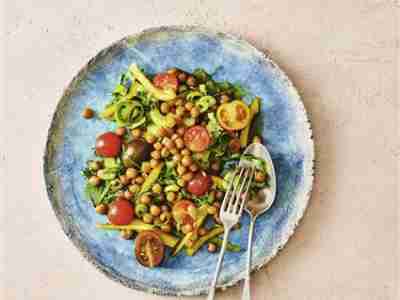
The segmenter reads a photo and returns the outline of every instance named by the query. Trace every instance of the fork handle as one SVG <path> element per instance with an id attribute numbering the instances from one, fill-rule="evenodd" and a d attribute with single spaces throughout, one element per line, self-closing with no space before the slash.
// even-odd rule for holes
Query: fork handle
<path id="1" fill-rule="evenodd" d="M 242 294 L 242 300 L 249 300 L 251 299 L 250 286 L 250 276 L 251 270 L 252 252 L 253 234 L 254 230 L 255 218 L 251 218 L 249 228 L 248 242 L 247 253 L 247 264 Z"/>
<path id="2" fill-rule="evenodd" d="M 214 276 L 209 292 L 207 299 L 208 300 L 213 300 L 215 295 L 215 291 L 222 264 L 225 252 L 228 240 L 228 236 L 230 231 L 230 228 L 225 228 L 222 246 L 220 251 L 218 260 Z"/>

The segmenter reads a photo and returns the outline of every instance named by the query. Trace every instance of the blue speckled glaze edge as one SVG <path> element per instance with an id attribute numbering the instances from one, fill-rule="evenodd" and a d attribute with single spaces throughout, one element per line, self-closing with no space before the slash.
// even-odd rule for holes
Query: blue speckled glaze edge
<path id="1" fill-rule="evenodd" d="M 58 104 L 49 129 L 47 142 L 44 157 L 44 163 L 43 167 L 48 196 L 53 209 L 65 233 L 87 260 L 108 277 L 130 288 L 165 296 L 193 296 L 203 294 L 206 292 L 203 288 L 184 290 L 179 292 L 168 290 L 162 290 L 141 285 L 131 279 L 120 276 L 105 266 L 98 263 L 91 255 L 85 244 L 81 243 L 79 238 L 79 232 L 73 230 L 68 224 L 69 216 L 65 214 L 62 207 L 57 206 L 55 201 L 51 200 L 57 195 L 57 186 L 52 180 L 50 174 L 56 171 L 49 166 L 50 159 L 54 151 L 51 144 L 58 138 L 54 129 L 59 120 L 63 119 L 62 110 L 66 100 L 84 75 L 90 68 L 100 57 L 105 58 L 112 49 L 124 46 L 144 35 L 160 32 L 176 32 L 178 31 L 211 34 L 225 38 L 235 43 L 242 44 L 248 50 L 253 51 L 273 67 L 275 75 L 286 84 L 291 94 L 292 98 L 296 100 L 295 105 L 302 114 L 298 114 L 301 123 L 308 124 L 305 134 L 305 140 L 308 141 L 309 156 L 305 158 L 304 164 L 305 176 L 305 181 L 300 192 L 306 195 L 302 206 L 297 212 L 297 216 L 293 218 L 286 235 L 280 237 L 278 245 L 271 254 L 258 264 L 251 267 L 253 271 L 259 270 L 263 266 L 270 260 L 277 255 L 293 234 L 304 213 L 311 195 L 314 175 L 314 146 L 311 127 L 304 105 L 296 88 L 280 67 L 267 56 L 246 41 L 233 35 L 218 32 L 207 28 L 196 26 L 162 26 L 148 29 L 136 34 L 128 36 L 114 43 L 110 46 L 102 50 L 85 65 L 72 80 L 64 91 L 61 99 Z M 239 282 L 243 277 L 245 273 L 240 273 L 230 281 L 218 287 L 222 289 L 232 286 Z"/>

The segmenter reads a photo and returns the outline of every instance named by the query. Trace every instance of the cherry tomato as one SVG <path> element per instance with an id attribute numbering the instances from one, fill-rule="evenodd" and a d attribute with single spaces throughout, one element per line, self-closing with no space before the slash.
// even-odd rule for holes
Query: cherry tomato
<path id="1" fill-rule="evenodd" d="M 121 150 L 122 141 L 120 137 L 114 133 L 112 132 L 107 132 L 97 137 L 96 142 L 96 154 L 105 157 L 116 157 L 114 156 L 120 155 L 119 154 Z"/>
<path id="2" fill-rule="evenodd" d="M 191 193 L 197 196 L 201 196 L 205 194 L 209 189 L 211 185 L 211 177 L 204 173 L 205 172 L 201 172 L 196 174 L 194 178 L 190 181 L 188 182 L 187 186 L 187 190 Z"/>
<path id="3" fill-rule="evenodd" d="M 153 82 L 156 87 L 161 89 L 170 88 L 176 90 L 178 89 L 179 82 L 178 81 L 176 74 L 160 73 L 154 77 Z"/>
<path id="4" fill-rule="evenodd" d="M 181 200 L 177 202 L 176 202 L 172 209 L 172 214 L 175 221 L 179 224 L 184 225 L 188 224 L 193 225 L 195 218 L 191 210 L 196 209 L 196 207 L 194 203 L 188 200 Z"/>
<path id="5" fill-rule="evenodd" d="M 108 219 L 112 224 L 117 225 L 126 225 L 130 223 L 134 218 L 134 208 L 130 201 L 123 197 L 118 197 L 117 199 L 112 202 L 109 206 L 108 214 L 107 215 Z"/>
<path id="6" fill-rule="evenodd" d="M 136 258 L 141 265 L 148 267 L 155 267 L 161 264 L 162 260 L 163 260 L 164 254 L 165 249 L 163 244 L 158 233 L 154 231 L 150 230 L 146 230 L 139 233 L 135 241 L 135 252 Z"/>
<path id="7" fill-rule="evenodd" d="M 185 134 L 184 135 L 184 140 L 185 144 L 191 151 L 196 152 L 201 152 L 206 150 L 210 144 L 211 143 L 211 139 L 206 128 L 202 126 L 198 125 L 196 125 L 186 130 Z"/>
<path id="8" fill-rule="evenodd" d="M 243 129 L 249 124 L 251 120 L 250 115 L 250 111 L 247 105 L 243 101 L 239 100 L 235 100 L 235 101 L 227 103 L 220 105 L 217 111 L 217 117 L 218 121 L 223 128 L 230 131 Z"/>

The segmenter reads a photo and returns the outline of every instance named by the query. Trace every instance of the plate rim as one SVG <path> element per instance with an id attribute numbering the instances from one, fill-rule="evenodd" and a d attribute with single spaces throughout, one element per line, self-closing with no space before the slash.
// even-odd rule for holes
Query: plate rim
<path id="1" fill-rule="evenodd" d="M 302 219 L 308 206 L 313 189 L 315 168 L 315 146 L 313 138 L 311 122 L 303 101 L 296 87 L 284 71 L 276 62 L 272 60 L 271 55 L 267 55 L 240 36 L 215 30 L 204 26 L 190 25 L 171 25 L 169 26 L 163 26 L 151 27 L 126 36 L 114 42 L 102 49 L 90 58 L 88 62 L 84 64 L 63 90 L 53 113 L 47 135 L 45 148 L 43 158 L 43 170 L 47 194 L 52 210 L 61 226 L 64 233 L 82 255 L 88 261 L 98 270 L 109 278 L 129 288 L 162 296 L 192 296 L 203 295 L 207 292 L 203 288 L 175 291 L 171 289 L 162 289 L 154 287 L 143 286 L 133 279 L 127 277 L 112 270 L 107 266 L 98 262 L 89 252 L 88 247 L 77 238 L 65 220 L 65 216 L 56 204 L 54 199 L 56 196 L 51 182 L 50 175 L 54 170 L 49 169 L 49 164 L 53 149 L 51 145 L 52 137 L 56 130 L 57 122 L 61 116 L 59 113 L 66 99 L 76 85 L 93 64 L 105 54 L 109 52 L 112 48 L 127 44 L 131 40 L 137 39 L 145 35 L 162 32 L 187 32 L 202 33 L 228 39 L 234 42 L 241 43 L 259 55 L 263 62 L 270 64 L 276 70 L 279 75 L 281 80 L 284 80 L 288 87 L 293 93 L 297 107 L 307 125 L 305 135 L 308 143 L 307 147 L 310 151 L 309 155 L 304 162 L 304 171 L 306 180 L 302 189 L 305 193 L 304 200 L 304 206 L 295 219 L 295 222 L 290 222 L 288 232 L 278 242 L 272 253 L 264 258 L 260 263 L 252 265 L 252 273 L 258 271 L 279 253 L 287 243 Z M 236 285 L 243 277 L 243 272 L 238 274 L 233 279 L 226 283 L 217 285 L 217 288 L 224 289 Z"/>

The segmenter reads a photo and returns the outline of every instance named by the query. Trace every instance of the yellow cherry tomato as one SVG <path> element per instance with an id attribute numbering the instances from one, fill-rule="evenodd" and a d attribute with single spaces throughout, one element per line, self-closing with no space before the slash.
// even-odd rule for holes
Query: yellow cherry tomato
<path id="1" fill-rule="evenodd" d="M 231 102 L 220 105 L 217 111 L 217 118 L 220 125 L 225 129 L 231 131 L 240 130 L 246 127 L 250 122 L 251 117 L 249 108 L 242 100 L 236 100 Z"/>

